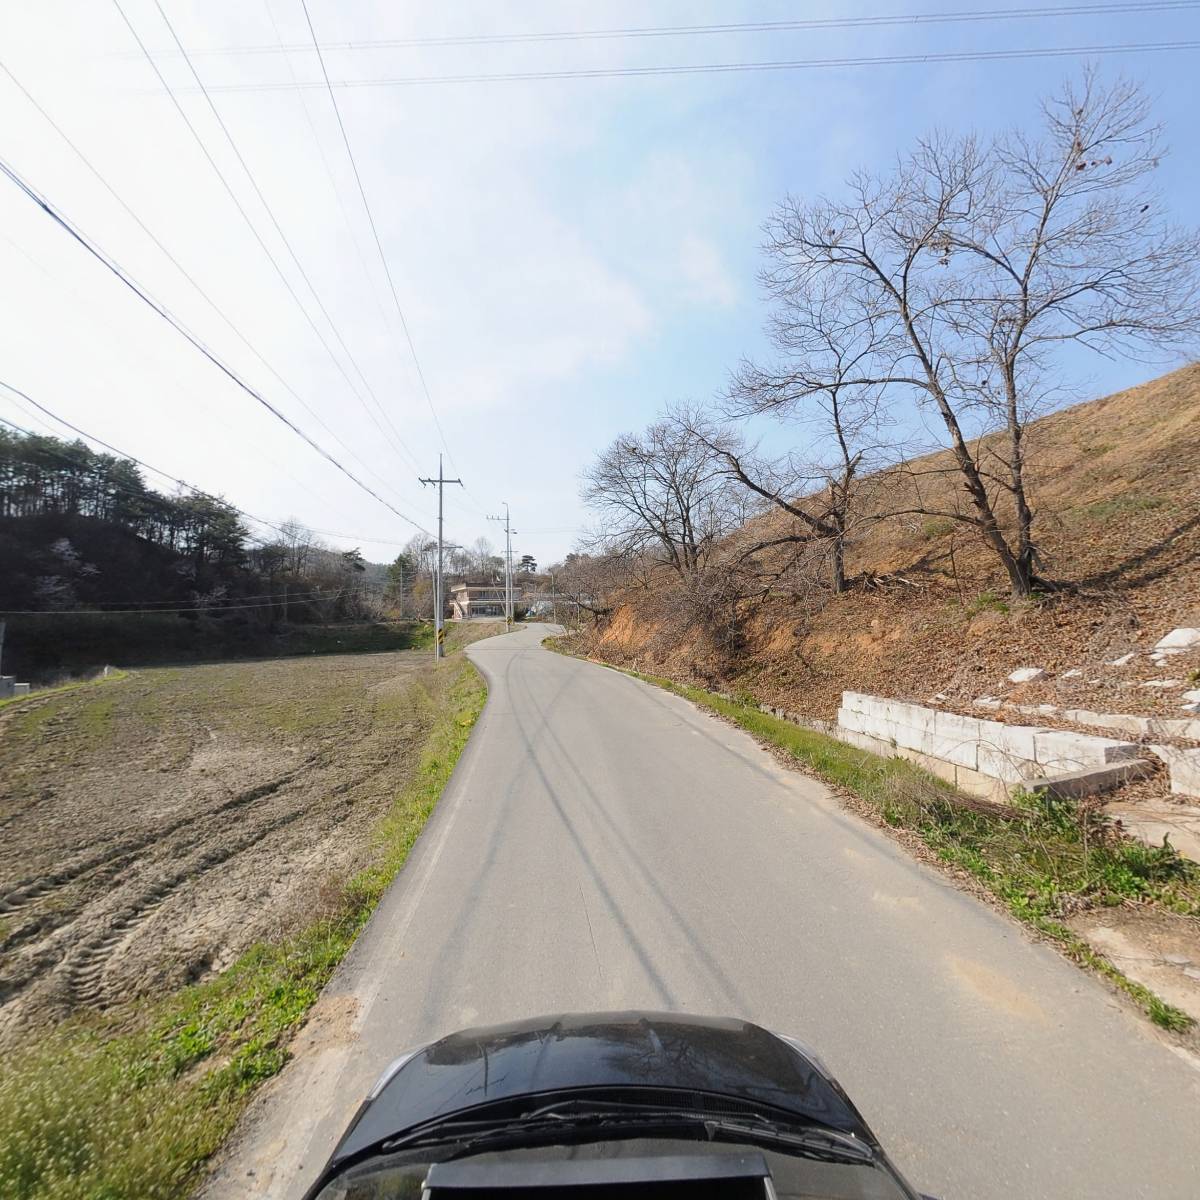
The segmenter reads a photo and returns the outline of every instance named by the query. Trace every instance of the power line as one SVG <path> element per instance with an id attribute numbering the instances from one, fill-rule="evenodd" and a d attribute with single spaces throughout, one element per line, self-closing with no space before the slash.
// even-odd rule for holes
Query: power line
<path id="1" fill-rule="evenodd" d="M 1147 43 L 1121 43 L 1101 45 L 934 53 L 895 54 L 891 55 L 754 62 L 713 63 L 446 75 L 402 76 L 384 78 L 284 83 L 232 84 L 209 88 L 215 92 L 262 92 L 329 87 L 347 89 L 382 87 L 522 82 L 551 80 L 670 76 L 788 71 L 902 65 L 998 61 L 1172 51 L 1200 49 L 1200 39 Z"/>
<path id="2" fill-rule="evenodd" d="M 248 609 L 274 608 L 280 600 L 290 603 L 293 598 L 288 596 L 278 596 L 269 602 L 259 602 L 243 604 L 211 604 L 165 610 L 144 608 L 112 609 L 13 610 L 0 610 L 0 615 L 9 616 L 23 615 L 46 616 L 92 616 L 141 614 L 164 615 L 171 613 L 196 612 L 221 612 Z M 296 598 L 297 603 L 317 603 L 317 601 Z"/>
<path id="3" fill-rule="evenodd" d="M 355 233 L 343 195 L 333 171 L 322 140 L 319 134 L 306 96 L 302 92 L 297 95 L 312 140 L 315 145 L 323 168 L 338 206 L 343 222 L 379 316 L 382 328 L 387 332 L 388 322 L 375 283 L 368 268 L 359 239 Z M 270 0 L 261 0 L 271 24 L 279 49 L 283 49 L 283 38 Z M 285 56 L 289 76 L 296 81 L 295 71 L 290 57 Z"/>
<path id="4" fill-rule="evenodd" d="M 140 299 L 178 332 L 235 384 L 359 487 L 407 523 L 428 535 L 427 530 L 377 493 L 237 374 L 235 370 L 221 359 L 167 309 L 146 292 L 111 259 L 93 243 L 47 200 L 27 183 L 7 162 L 0 158 L 0 172 L 8 178 L 90 254 L 100 262 Z"/>
<path id="5" fill-rule="evenodd" d="M 453 464 L 454 460 L 447 444 L 405 315 L 399 301 L 397 291 L 383 247 L 336 97 L 333 90 L 311 18 L 306 0 L 301 0 L 301 4 L 320 66 L 326 89 L 329 95 L 362 202 L 396 310 L 420 384 L 444 450 Z"/>
<path id="6" fill-rule="evenodd" d="M 277 381 L 339 446 L 366 470 L 376 474 L 321 417 L 288 382 L 245 335 L 240 328 L 211 297 L 199 283 L 109 182 L 93 163 L 16 76 L 6 64 L 0 61 L 0 69 L 65 143 L 125 212 L 194 289 L 210 308 Z"/>
<path id="7" fill-rule="evenodd" d="M 773 21 L 518 32 L 485 34 L 464 34 L 332 43 L 325 43 L 317 49 L 339 52 L 417 47 L 460 46 L 659 38 L 756 33 L 772 33 L 969 23 L 1066 17 L 1185 12 L 1200 7 L 1200 0 L 1151 0 L 1145 3 L 1099 3 L 931 13 L 875 15 Z M 304 51 L 313 48 L 303 44 L 284 45 L 280 43 L 200 49 L 192 53 L 214 56 L 237 55 L 264 55 Z"/>
<path id="8" fill-rule="evenodd" d="M 381 434 L 392 441 L 393 448 L 407 457 L 415 467 L 416 461 L 374 392 L 301 262 L 231 133 L 204 84 L 159 0 L 153 0 L 160 15 L 194 79 L 260 203 L 341 348 L 388 426 L 386 430 L 355 388 L 351 388 Z"/>
<path id="9" fill-rule="evenodd" d="M 287 531 L 284 526 L 257 516 L 235 505 L 122 450 L 73 424 L 55 413 L 20 389 L 0 379 L 0 387 L 16 395 L 39 411 L 85 440 L 100 446 L 112 453 L 198 496 L 221 504 L 247 519 L 286 535 Z M 306 531 L 351 541 L 397 546 L 405 544 L 399 541 L 352 535 L 305 526 Z M 27 436 L 41 436 L 5 418 L 0 418 L 0 422 Z M 134 495 L 141 494 L 114 484 L 115 489 Z M 64 461 L 69 461 L 65 455 L 58 455 Z"/>
<path id="10" fill-rule="evenodd" d="M 115 7 L 199 148 L 286 289 L 337 370 L 360 403 L 365 402 L 281 267 L 210 152 L 144 43 L 122 8 L 119 0 L 112 0 Z M 211 98 L 205 93 L 211 106 Z"/>

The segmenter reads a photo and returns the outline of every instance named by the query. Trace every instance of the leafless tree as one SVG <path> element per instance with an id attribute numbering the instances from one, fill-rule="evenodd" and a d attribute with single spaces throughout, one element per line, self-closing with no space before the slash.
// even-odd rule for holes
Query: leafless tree
<path id="1" fill-rule="evenodd" d="M 1073 341 L 1099 351 L 1177 345 L 1200 329 L 1196 235 L 1170 226 L 1145 181 L 1160 156 L 1158 129 L 1148 123 L 1148 105 L 1138 89 L 1123 82 L 1104 89 L 1090 73 L 1082 85 L 1043 105 L 1045 131 L 1037 140 L 1016 132 L 985 147 L 973 138 L 930 137 L 885 178 L 859 172 L 848 181 L 848 198 L 837 202 L 784 200 L 768 224 L 765 282 L 782 307 L 785 330 L 792 308 L 805 313 L 831 305 L 845 332 L 833 357 L 819 347 L 790 362 L 786 393 L 793 402 L 829 397 L 835 384 L 845 395 L 889 397 L 909 390 L 941 420 L 969 505 L 920 506 L 920 512 L 970 524 L 998 557 L 1017 596 L 1039 586 L 1033 516 L 1024 473 L 1023 430 L 1048 384 L 1054 348 Z M 971 440 L 974 427 L 1004 430 L 1007 452 L 1000 456 Z M 1005 529 L 1002 501 L 1006 496 L 1016 511 L 1016 532 Z"/>
<path id="2" fill-rule="evenodd" d="M 698 571 L 718 538 L 736 524 L 737 504 L 721 457 L 693 436 L 677 420 L 667 419 L 653 423 L 643 433 L 623 435 L 615 440 L 585 472 L 582 499 L 597 512 L 600 522 L 599 544 L 608 552 L 623 556 L 651 554 L 684 579 Z"/>
<path id="3" fill-rule="evenodd" d="M 963 383 L 1005 435 L 987 466 L 987 476 L 1012 497 L 1017 520 L 1012 549 L 1022 581 L 1034 581 L 1039 563 L 1025 478 L 1024 426 L 1053 386 L 1054 352 L 1065 343 L 1076 343 L 1107 356 L 1115 352 L 1156 356 L 1192 340 L 1200 328 L 1200 292 L 1196 267 L 1200 252 L 1200 237 L 1167 221 L 1162 200 L 1147 184 L 1163 153 L 1161 127 L 1152 122 L 1149 100 L 1139 88 L 1123 80 L 1106 87 L 1090 69 L 1078 85 L 1069 84 L 1042 105 L 1043 131 L 1037 139 L 1012 131 L 993 146 L 992 186 L 977 200 L 974 219 L 948 227 L 944 257 L 965 257 L 972 299 L 952 312 L 966 343 L 976 351 L 974 384 L 965 371 Z"/>
<path id="4" fill-rule="evenodd" d="M 614 597 L 630 581 L 631 556 L 619 553 L 593 554 L 582 552 L 573 552 L 561 563 L 548 568 L 554 592 L 564 597 L 575 609 L 586 613 L 600 623 L 612 613 Z"/>
<path id="5" fill-rule="evenodd" d="M 895 453 L 895 440 L 881 387 L 847 383 L 868 362 L 880 339 L 874 313 L 857 308 L 854 297 L 838 295 L 833 278 L 823 279 L 815 288 L 796 292 L 769 274 L 763 277 L 774 306 L 767 330 L 781 358 L 769 368 L 745 361 L 734 375 L 724 408 L 727 418 L 744 418 L 767 414 L 806 434 L 800 446 L 781 458 L 765 459 L 752 452 L 738 435 L 708 418 L 692 428 L 695 435 L 722 457 L 732 477 L 757 497 L 792 517 L 791 529 L 744 547 L 745 557 L 773 547 L 794 546 L 827 563 L 831 590 L 841 593 L 846 587 L 845 550 L 852 522 L 864 520 L 854 505 L 863 475 L 883 464 L 885 437 L 889 452 Z"/>

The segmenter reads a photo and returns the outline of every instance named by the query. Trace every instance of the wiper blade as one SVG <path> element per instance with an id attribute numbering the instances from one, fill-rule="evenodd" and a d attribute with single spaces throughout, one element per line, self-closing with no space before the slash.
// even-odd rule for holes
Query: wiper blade
<path id="1" fill-rule="evenodd" d="M 832 1162 L 872 1164 L 876 1161 L 875 1153 L 869 1146 L 855 1138 L 824 1128 L 792 1130 L 778 1128 L 772 1125 L 728 1120 L 705 1119 L 703 1123 L 711 1140 L 742 1140 Z"/>
<path id="2" fill-rule="evenodd" d="M 499 1121 L 495 1118 L 440 1122 L 383 1143 L 380 1149 L 387 1153 L 431 1143 L 458 1142 L 459 1152 L 474 1152 L 485 1146 L 522 1140 L 539 1140 L 579 1132 L 613 1131 L 686 1135 L 712 1141 L 739 1140 L 778 1149 L 784 1152 L 831 1162 L 873 1164 L 876 1156 L 869 1146 L 848 1135 L 818 1126 L 779 1126 L 764 1117 L 741 1120 L 713 1117 L 702 1112 L 577 1100 L 552 1104 L 517 1117 Z"/>

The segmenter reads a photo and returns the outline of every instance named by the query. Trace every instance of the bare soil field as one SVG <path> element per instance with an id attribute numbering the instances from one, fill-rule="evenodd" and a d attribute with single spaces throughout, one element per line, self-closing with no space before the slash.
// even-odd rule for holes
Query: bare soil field
<path id="1" fill-rule="evenodd" d="M 318 917 L 346 879 L 368 859 L 373 830 L 412 768 L 414 748 L 422 745 L 436 714 L 443 674 L 434 674 L 426 649 L 152 669 L 0 711 L 0 1045 L 80 1010 L 107 1008 L 139 997 L 158 997 L 224 969 L 255 941 L 276 938 Z M 461 641 L 495 633 L 496 626 L 457 631 Z"/>

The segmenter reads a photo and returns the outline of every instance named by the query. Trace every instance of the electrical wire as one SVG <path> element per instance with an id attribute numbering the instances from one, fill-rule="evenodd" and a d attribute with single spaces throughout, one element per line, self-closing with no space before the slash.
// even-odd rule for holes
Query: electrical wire
<path id="1" fill-rule="evenodd" d="M 309 11 L 307 0 L 300 0 L 306 21 L 341 135 L 378 253 L 389 287 L 392 298 L 417 375 L 442 446 L 451 462 L 455 466 L 453 456 L 449 449 L 404 312 L 400 304 L 396 287 L 382 244 L 337 100 L 332 88 Z"/>
<path id="2" fill-rule="evenodd" d="M 105 177 L 6 64 L 0 61 L 0 69 L 72 151 L 88 170 L 206 303 L 209 307 L 276 380 L 338 445 L 365 470 L 378 476 L 321 417 L 248 339 L 239 327 L 211 297 L 154 232 L 149 228 L 138 214 L 113 187 Z"/>
<path id="3" fill-rule="evenodd" d="M 120 0 L 113 0 L 114 5 L 196 143 L 210 165 L 258 244 L 333 364 L 359 402 L 365 405 L 365 401 L 327 341 L 272 252 L 264 240 L 179 101 L 177 96 L 164 77 L 143 41 L 121 6 Z M 211 105 L 211 98 L 205 93 Z"/>
<path id="4" fill-rule="evenodd" d="M 23 615 L 46 616 L 92 616 L 142 614 L 163 614 L 164 610 L 141 608 L 121 609 L 4 610 L 0 610 L 0 615 L 9 616 Z M 294 597 L 281 595 L 269 602 L 241 604 L 211 604 L 165 610 L 167 613 L 200 612 L 222 612 L 251 609 L 274 608 L 279 601 L 291 602 Z M 297 603 L 317 603 L 318 601 L 295 599 Z"/>
<path id="5" fill-rule="evenodd" d="M 973 62 L 982 62 L 1190 50 L 1200 49 L 1200 40 L 1174 41 L 980 51 L 898 54 L 879 56 L 649 66 L 412 76 L 289 83 L 230 84 L 209 88 L 214 92 L 266 92 L 287 90 L 294 87 L 304 89 L 336 88 L 349 89 L 397 86 L 447 85 L 629 77 L 645 77 L 789 71 L 821 69 Z"/>
<path id="6" fill-rule="evenodd" d="M 300 275 L 333 333 L 338 343 L 383 419 L 388 424 L 386 429 L 356 389 L 352 389 L 380 433 L 402 457 L 406 455 L 414 467 L 418 465 L 411 451 L 405 444 L 389 415 L 379 400 L 329 312 L 260 187 L 226 123 L 220 113 L 159 0 L 154 0 L 157 9 L 187 67 L 200 90 L 251 186 Z"/>
<path id="7" fill-rule="evenodd" d="M 1185 12 L 1200 7 L 1200 0 L 1152 0 L 1146 3 L 1125 2 L 1060 5 L 935 13 L 897 14 L 729 23 L 450 35 L 329 43 L 323 44 L 320 49 L 334 52 L 444 46 L 463 46 L 657 38 L 754 33 L 771 33 L 970 23 L 1043 18 Z M 192 52 L 212 56 L 239 55 L 262 55 L 305 51 L 313 48 L 304 44 L 278 45 L 262 44 L 209 48 Z"/>
<path id="8" fill-rule="evenodd" d="M 286 535 L 287 531 L 284 526 L 257 516 L 232 504 L 227 501 L 136 457 L 89 433 L 58 415 L 20 389 L 0 379 L 0 386 L 14 394 L 80 437 L 102 447 L 112 453 L 202 498 L 221 504 L 249 520 Z M 400 546 L 406 544 L 399 541 L 361 536 L 305 527 L 308 532 L 365 543 L 374 543 L 392 546 Z M 0 422 L 29 437 L 42 436 L 4 418 L 0 418 Z M 133 496 L 142 494 L 114 483 L 114 488 Z M 64 455 L 58 455 L 64 461 L 71 461 Z"/>
<path id="9" fill-rule="evenodd" d="M 322 140 L 318 132 L 307 97 L 301 91 L 297 96 L 311 138 L 317 150 L 319 158 L 335 198 L 346 230 L 381 322 L 381 328 L 386 332 L 388 328 L 388 322 L 375 281 L 367 265 L 359 239 L 355 232 L 343 194 L 343 189 L 339 187 Z M 270 22 L 279 48 L 283 48 L 283 38 L 270 0 L 261 0 Z M 290 57 L 285 56 L 289 76 L 296 81 L 295 71 Z"/>
<path id="10" fill-rule="evenodd" d="M 403 520 L 423 533 L 429 534 L 425 527 L 398 509 L 359 478 L 242 378 L 169 311 L 140 286 L 47 200 L 27 183 L 6 161 L 0 158 L 0 172 L 8 178 L 90 254 L 100 262 L 148 306 L 185 338 L 207 359 L 242 390 L 292 431 L 360 488 Z"/>

